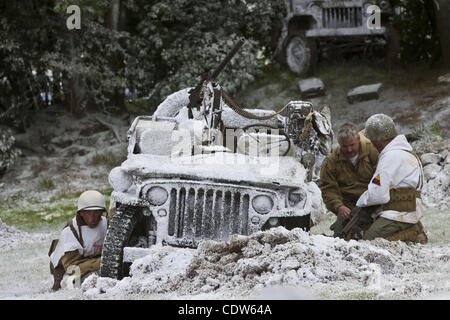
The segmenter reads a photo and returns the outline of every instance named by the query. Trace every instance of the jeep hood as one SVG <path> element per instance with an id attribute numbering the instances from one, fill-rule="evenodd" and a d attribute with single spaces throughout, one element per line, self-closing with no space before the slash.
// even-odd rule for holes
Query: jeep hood
<path id="1" fill-rule="evenodd" d="M 252 157 L 240 154 L 230 153 L 216 153 L 212 154 L 200 155 L 185 157 L 173 157 L 143 154 L 129 154 L 127 160 L 121 164 L 122 169 L 134 176 L 157 178 L 185 178 L 193 180 L 205 180 L 235 183 L 247 183 L 253 185 L 264 185 L 296 188 L 301 187 L 304 183 L 306 175 L 306 171 L 302 165 L 293 157 Z"/>

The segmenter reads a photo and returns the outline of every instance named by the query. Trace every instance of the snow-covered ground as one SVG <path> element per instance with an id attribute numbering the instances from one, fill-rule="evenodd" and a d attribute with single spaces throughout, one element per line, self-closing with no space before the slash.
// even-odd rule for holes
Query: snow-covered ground
<path id="1" fill-rule="evenodd" d="M 450 194 L 448 175 L 448 138 L 424 144 L 422 152 L 440 152 L 438 162 L 429 164 L 429 178 L 424 189 L 424 200 L 427 207 L 422 221 L 430 241 L 425 245 L 410 245 L 400 242 L 389 242 L 384 240 L 348 242 L 323 235 L 331 235 L 329 228 L 334 219 L 329 214 L 308 233 L 298 229 L 290 231 L 280 228 L 234 238 L 229 244 L 211 241 L 203 242 L 197 250 L 168 247 L 154 247 L 150 255 L 137 260 L 133 263 L 131 276 L 120 281 L 90 276 L 79 289 L 65 289 L 51 293 L 52 280 L 49 270 L 48 248 L 52 239 L 56 238 L 67 219 L 73 216 L 77 198 L 82 191 L 93 188 L 108 194 L 111 190 L 106 179 L 110 169 L 124 159 L 126 131 L 129 125 L 128 117 L 109 117 L 102 119 L 115 126 L 120 137 L 93 116 L 79 119 L 64 115 L 55 123 L 51 113 L 39 115 L 35 126 L 19 137 L 21 144 L 33 149 L 23 149 L 25 155 L 0 179 L 0 299 L 419 299 L 450 299 Z M 388 99 L 372 103 L 392 104 L 394 97 L 389 92 Z M 352 107 L 363 108 L 370 101 Z M 399 94 L 396 99 L 401 100 L 404 95 Z M 441 112 L 448 112 L 448 105 Z"/>
<path id="2" fill-rule="evenodd" d="M 439 199 L 435 208 L 427 208 L 423 221 L 430 242 L 425 245 L 410 245 L 400 242 L 389 242 L 381 239 L 374 241 L 345 241 L 327 236 L 331 234 L 329 227 L 334 219 L 332 215 L 328 215 L 307 233 L 299 229 L 288 231 L 281 227 L 263 232 L 258 232 L 247 237 L 242 236 L 236 237 L 229 243 L 209 241 L 203 242 L 197 250 L 168 247 L 154 247 L 150 255 L 135 261 L 131 269 L 131 276 L 118 281 L 93 275 L 85 281 L 80 289 L 64 289 L 57 292 L 51 292 L 52 279 L 50 275 L 47 254 L 51 240 L 57 237 L 62 226 L 55 222 L 41 232 L 26 232 L 0 221 L 0 299 L 256 299 L 450 299 L 450 264 L 448 192 L 432 179 L 433 199 Z M 38 213 L 45 214 L 46 201 L 30 203 L 20 198 L 14 202 L 23 210 L 30 209 L 30 215 L 37 213 L 33 208 L 42 207 Z M 66 214 L 62 211 L 51 210 L 50 214 L 41 216 L 46 220 Z M 76 202 L 76 198 L 68 199 L 63 198 L 52 205 L 56 207 Z M 61 190 L 57 189 L 46 193 L 45 199 L 49 199 Z M 33 193 L 34 199 L 38 193 Z"/>
<path id="3" fill-rule="evenodd" d="M 197 250 L 182 249 L 170 247 L 156 247 L 150 255 L 135 261 L 131 270 L 132 276 L 117 282 L 92 276 L 85 281 L 82 288 L 84 295 L 96 298 L 103 294 L 107 297 L 123 297 L 125 293 L 133 295 L 158 294 L 173 298 L 210 298 L 225 298 L 229 299 L 250 298 L 260 295 L 276 298 L 278 291 L 269 293 L 265 288 L 275 286 L 280 288 L 290 286 L 309 293 L 311 297 L 324 298 L 410 298 L 443 295 L 448 294 L 450 282 L 450 251 L 448 246 L 409 246 L 401 242 L 393 243 L 383 240 L 368 242 L 345 241 L 321 235 L 311 235 L 299 229 L 288 231 L 281 227 L 264 232 L 257 232 L 248 237 L 240 236 L 231 240 L 230 244 L 211 241 L 203 242 Z"/>
<path id="4" fill-rule="evenodd" d="M 450 247 L 446 244 L 408 245 L 402 242 L 391 242 L 381 239 L 373 241 L 346 241 L 322 235 L 306 233 L 300 229 L 288 230 L 280 227 L 263 232 L 258 232 L 251 235 L 234 237 L 230 243 L 207 241 L 203 242 L 197 250 L 168 247 L 153 247 L 151 254 L 135 261 L 131 269 L 131 276 L 119 281 L 92 275 L 84 281 L 80 289 L 64 289 L 57 292 L 50 292 L 52 281 L 48 271 L 47 247 L 53 235 L 42 236 L 38 239 L 22 239 L 23 233 L 19 232 L 23 242 L 3 249 L 0 264 L 0 299 L 231 299 L 437 299 L 450 299 Z"/>

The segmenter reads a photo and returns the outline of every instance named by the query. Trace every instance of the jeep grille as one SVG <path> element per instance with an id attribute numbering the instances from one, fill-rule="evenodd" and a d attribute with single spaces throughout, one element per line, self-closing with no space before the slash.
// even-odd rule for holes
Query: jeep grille
<path id="1" fill-rule="evenodd" d="M 358 27 L 362 26 L 362 12 L 361 7 L 332 7 L 330 8 L 322 8 L 322 24 L 324 28 L 349 28 Z"/>
<path id="2" fill-rule="evenodd" d="M 206 239 L 213 239 L 228 240 L 231 234 L 240 234 L 247 235 L 247 226 L 248 222 L 250 197 L 244 190 L 240 192 L 233 188 L 222 187 L 219 189 L 210 189 L 198 187 L 188 187 L 172 188 L 170 194 L 168 235 L 185 240 Z"/>

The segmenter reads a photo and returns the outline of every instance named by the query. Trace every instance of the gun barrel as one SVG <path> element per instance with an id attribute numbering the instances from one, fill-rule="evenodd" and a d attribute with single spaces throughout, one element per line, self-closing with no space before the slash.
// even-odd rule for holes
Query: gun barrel
<path id="1" fill-rule="evenodd" d="M 245 38 L 241 38 L 236 44 L 221 63 L 214 71 L 211 75 L 208 80 L 214 80 L 222 70 L 225 66 L 225 65 L 229 63 L 230 61 L 242 46 L 245 42 Z"/>
<path id="2" fill-rule="evenodd" d="M 197 107 L 201 102 L 200 92 L 203 84 L 204 80 L 211 81 L 215 79 L 225 66 L 233 57 L 245 42 L 245 38 L 241 38 L 220 64 L 214 71 L 211 75 L 207 75 L 205 79 L 202 79 L 200 83 L 194 88 L 189 91 L 189 104 L 187 105 L 188 109 L 188 115 L 189 119 L 193 119 L 192 109 Z"/>

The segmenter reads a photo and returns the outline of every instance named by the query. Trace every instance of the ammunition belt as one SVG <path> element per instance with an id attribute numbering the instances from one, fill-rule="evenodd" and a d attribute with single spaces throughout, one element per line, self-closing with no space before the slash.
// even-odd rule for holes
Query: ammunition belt
<path id="1" fill-rule="evenodd" d="M 222 96 L 226 102 L 230 107 L 232 109 L 237 113 L 242 116 L 249 119 L 260 120 L 267 120 L 279 114 L 284 111 L 287 107 L 289 105 L 285 105 L 282 109 L 271 115 L 263 116 L 258 116 L 246 111 L 240 107 L 222 90 L 221 91 Z"/>

